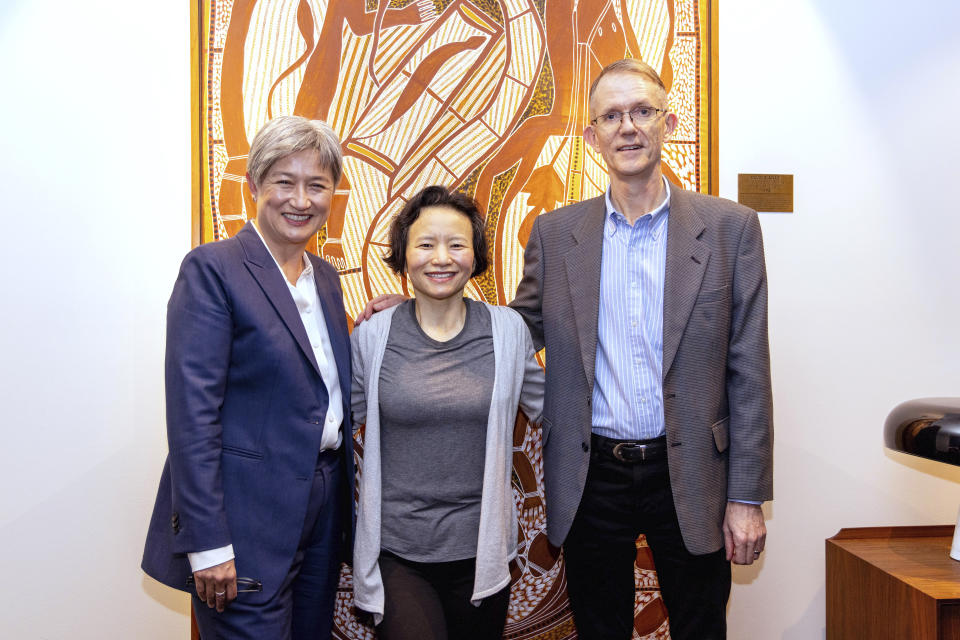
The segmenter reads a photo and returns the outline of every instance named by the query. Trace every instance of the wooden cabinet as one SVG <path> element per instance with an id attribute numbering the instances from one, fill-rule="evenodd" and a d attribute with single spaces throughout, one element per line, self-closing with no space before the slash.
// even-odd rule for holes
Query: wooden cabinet
<path id="1" fill-rule="evenodd" d="M 960 563 L 949 558 L 954 526 L 944 526 L 841 529 L 837 535 L 826 540 L 826 640 L 960 640 Z"/>

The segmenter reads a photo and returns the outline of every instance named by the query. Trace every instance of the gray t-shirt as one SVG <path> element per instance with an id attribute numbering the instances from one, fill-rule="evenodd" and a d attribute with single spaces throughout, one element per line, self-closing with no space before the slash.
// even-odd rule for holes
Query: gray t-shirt
<path id="1" fill-rule="evenodd" d="M 476 555 L 485 452 L 486 430 L 492 393 L 495 366 L 490 313 L 482 304 L 465 299 L 467 310 L 464 326 L 458 335 L 445 342 L 437 342 L 424 333 L 416 319 L 414 301 L 406 301 L 395 311 L 382 363 L 379 382 L 381 467 L 382 471 L 382 515 L 381 548 L 415 562 L 443 562 L 470 558 Z"/>

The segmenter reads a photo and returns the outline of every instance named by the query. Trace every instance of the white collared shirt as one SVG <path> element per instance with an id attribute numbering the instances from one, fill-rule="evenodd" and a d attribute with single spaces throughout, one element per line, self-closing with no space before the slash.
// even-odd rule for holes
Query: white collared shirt
<path id="1" fill-rule="evenodd" d="M 320 303 L 314 275 L 314 269 L 306 254 L 302 256 L 304 267 L 295 285 L 290 283 L 276 259 L 270 254 L 291 294 L 301 318 L 328 394 L 328 408 L 324 423 L 321 450 L 337 449 L 342 440 L 340 427 L 344 417 L 342 396 L 338 374 L 324 314 Z M 267 245 L 255 222 L 253 227 L 269 252 Z"/>

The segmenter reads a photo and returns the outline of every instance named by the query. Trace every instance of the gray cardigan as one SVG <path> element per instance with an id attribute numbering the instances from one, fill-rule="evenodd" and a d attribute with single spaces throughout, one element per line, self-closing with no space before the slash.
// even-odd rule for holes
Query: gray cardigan
<path id="1" fill-rule="evenodd" d="M 508 585 L 510 580 L 509 563 L 517 554 L 518 523 L 511 483 L 513 429 L 518 405 L 534 423 L 540 423 L 543 402 L 544 376 L 534 357 L 533 345 L 527 326 L 519 315 L 510 308 L 486 305 L 490 312 L 494 347 L 495 373 L 487 430 L 475 579 L 471 600 L 474 605 Z M 359 609 L 372 613 L 377 623 L 381 621 L 384 608 L 384 590 L 378 563 L 381 546 L 381 495 L 379 417 L 379 384 L 380 370 L 395 307 L 377 314 L 356 328 L 351 337 L 353 370 L 352 393 L 353 420 L 355 425 L 366 424 L 363 450 L 362 475 L 359 484 L 359 504 L 353 563 L 354 602 Z"/>

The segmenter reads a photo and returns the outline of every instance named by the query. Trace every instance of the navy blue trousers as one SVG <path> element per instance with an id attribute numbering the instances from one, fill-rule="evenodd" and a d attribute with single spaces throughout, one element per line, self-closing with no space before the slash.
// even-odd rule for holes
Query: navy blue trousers
<path id="1" fill-rule="evenodd" d="M 326 640 L 331 637 L 336 593 L 339 577 L 339 560 L 341 547 L 343 484 L 340 450 L 321 453 L 314 477 L 307 512 L 299 545 L 287 577 L 274 595 L 266 602 L 250 602 L 249 595 L 241 592 L 222 614 L 210 608 L 194 594 L 192 601 L 202 640 L 289 640 Z"/>

